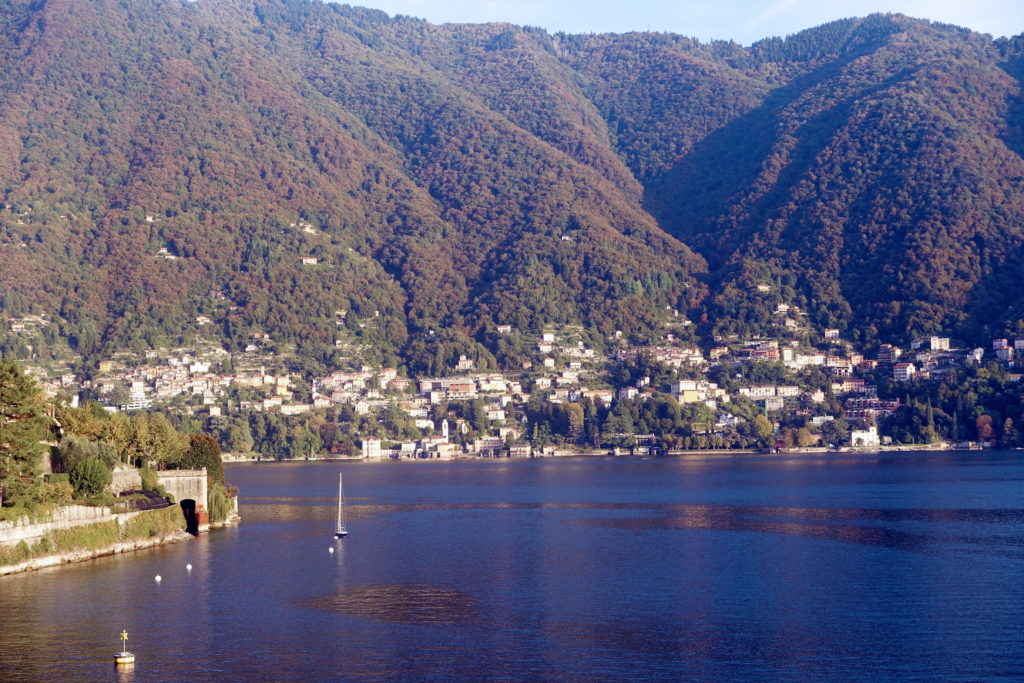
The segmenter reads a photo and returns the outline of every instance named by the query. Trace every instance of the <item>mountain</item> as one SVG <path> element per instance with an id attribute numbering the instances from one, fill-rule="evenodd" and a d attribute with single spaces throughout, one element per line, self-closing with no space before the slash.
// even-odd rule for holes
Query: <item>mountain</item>
<path id="1" fill-rule="evenodd" d="M 846 20 L 747 47 L 660 34 L 573 36 L 502 24 L 442 26 L 356 7 L 299 0 L 93 0 L 13 0 L 0 7 L 0 192 L 0 314 L 45 314 L 82 353 L 160 345 L 194 332 L 199 315 L 211 319 L 226 342 L 243 346 L 250 335 L 266 333 L 326 357 L 340 325 L 382 351 L 382 359 L 434 372 L 464 353 L 506 361 L 493 325 L 580 324 L 600 337 L 618 328 L 642 337 L 676 308 L 707 319 L 706 332 L 747 332 L 764 328 L 776 303 L 800 304 L 815 324 L 842 327 L 865 342 L 943 329 L 970 336 L 1015 326 L 1024 314 L 1022 295 L 1014 285 L 1021 271 L 1024 44 L 892 14 Z"/>

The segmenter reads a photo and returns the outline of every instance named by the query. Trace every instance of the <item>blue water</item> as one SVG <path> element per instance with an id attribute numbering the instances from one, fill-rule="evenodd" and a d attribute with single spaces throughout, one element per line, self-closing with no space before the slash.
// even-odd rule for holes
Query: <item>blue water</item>
<path id="1" fill-rule="evenodd" d="M 573 459 L 505 462 L 250 464 L 227 467 L 227 478 L 242 489 L 242 525 L 173 546 L 0 579 L 0 677 L 4 680 L 786 680 L 1024 680 L 1024 454 L 1017 452 L 964 453 L 637 459 Z M 340 542 L 332 538 L 337 471 L 344 471 L 351 535 Z M 131 672 L 116 672 L 111 661 L 123 627 L 139 660 Z"/>

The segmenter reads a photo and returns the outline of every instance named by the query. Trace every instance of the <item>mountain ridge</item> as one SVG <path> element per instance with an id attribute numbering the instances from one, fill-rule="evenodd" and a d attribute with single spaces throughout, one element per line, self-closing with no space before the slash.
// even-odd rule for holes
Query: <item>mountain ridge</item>
<path id="1" fill-rule="evenodd" d="M 440 26 L 362 8 L 295 0 L 142 0 L 129 6 L 109 0 L 86 4 L 51 0 L 11 3 L 0 15 L 0 81 L 11 95 L 0 106 L 0 186 L 7 209 L 0 218 L 0 312 L 12 316 L 43 312 L 61 320 L 59 333 L 88 355 L 109 347 L 146 348 L 193 331 L 196 316 L 211 317 L 228 344 L 262 332 L 327 353 L 340 322 L 392 358 L 424 371 L 440 369 L 463 353 L 494 354 L 493 325 L 582 324 L 601 337 L 619 328 L 643 338 L 675 308 L 707 322 L 697 333 L 756 333 L 769 327 L 776 303 L 796 303 L 819 325 L 842 327 L 867 346 L 885 337 L 951 330 L 968 337 L 1019 326 L 1024 300 L 1011 289 L 1024 236 L 1020 75 L 1024 58 L 1020 39 L 994 40 L 957 28 L 890 14 L 843 20 L 746 48 L 661 34 L 574 36 L 502 24 Z"/>

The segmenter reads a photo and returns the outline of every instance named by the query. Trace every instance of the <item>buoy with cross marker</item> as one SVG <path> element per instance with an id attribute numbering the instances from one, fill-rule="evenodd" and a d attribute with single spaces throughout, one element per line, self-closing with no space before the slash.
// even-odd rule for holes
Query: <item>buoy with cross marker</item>
<path id="1" fill-rule="evenodd" d="M 135 655 L 132 653 L 127 651 L 127 646 L 128 634 L 126 630 L 123 630 L 120 637 L 123 642 L 121 652 L 115 654 L 115 662 L 117 666 L 130 666 L 134 665 L 135 659 Z"/>

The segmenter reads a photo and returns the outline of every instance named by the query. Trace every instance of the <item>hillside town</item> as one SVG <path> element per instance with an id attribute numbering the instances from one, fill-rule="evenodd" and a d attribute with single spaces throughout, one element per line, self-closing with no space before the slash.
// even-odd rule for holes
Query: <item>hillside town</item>
<path id="1" fill-rule="evenodd" d="M 232 353 L 211 341 L 165 351 L 121 352 L 98 362 L 88 378 L 75 374 L 68 365 L 31 359 L 24 364 L 50 396 L 62 396 L 73 405 L 93 400 L 110 412 L 158 411 L 206 424 L 258 413 L 298 419 L 324 415 L 349 427 L 348 439 L 311 439 L 290 457 L 359 456 L 366 458 L 450 459 L 462 457 L 522 457 L 584 453 L 653 454 L 688 448 L 735 448 L 737 444 L 774 449 L 801 447 L 876 449 L 897 444 L 878 424 L 902 408 L 905 400 L 893 395 L 894 387 L 946 380 L 965 367 L 994 363 L 1005 369 L 1011 382 L 1020 378 L 1012 372 L 1024 348 L 1024 337 L 992 339 L 991 348 L 956 348 L 948 337 L 924 336 L 903 347 L 883 342 L 872 359 L 859 352 L 833 328 L 814 336 L 798 321 L 799 311 L 781 304 L 777 311 L 784 333 L 775 338 L 715 337 L 713 347 L 702 349 L 684 334 L 689 322 L 675 314 L 657 343 L 632 345 L 617 331 L 602 352 L 585 344 L 580 328 L 552 326 L 534 333 L 499 324 L 497 331 L 529 346 L 529 358 L 513 370 L 478 369 L 476 361 L 463 355 L 446 374 L 430 377 L 409 377 L 401 367 L 375 367 L 359 363 L 356 345 L 339 341 L 338 348 L 351 352 L 350 367 L 314 377 L 287 370 L 277 353 L 264 349 L 270 338 L 256 334 L 243 351 Z M 570 438 L 540 429 L 530 416 L 575 405 L 604 411 L 608 420 L 652 399 L 671 401 L 678 438 L 666 438 L 642 420 L 587 440 L 577 425 Z M 37 316 L 7 321 L 11 331 L 24 336 L 28 345 L 47 319 Z M 251 448 L 252 457 L 283 457 L 284 452 L 260 452 Z M 748 440 L 729 439 L 729 434 L 751 434 Z"/>

